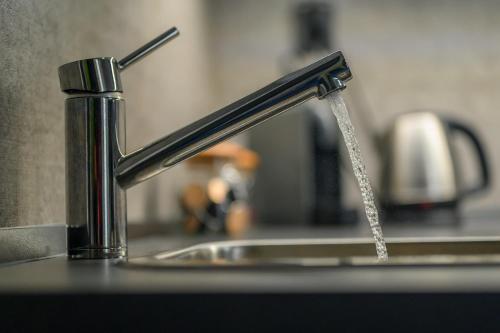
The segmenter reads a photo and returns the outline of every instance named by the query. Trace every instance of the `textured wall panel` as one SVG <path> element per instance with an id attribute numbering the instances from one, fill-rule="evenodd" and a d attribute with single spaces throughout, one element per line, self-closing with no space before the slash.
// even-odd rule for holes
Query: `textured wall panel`
<path id="1" fill-rule="evenodd" d="M 86 57 L 105 56 L 121 57 L 172 25 L 180 27 L 182 36 L 171 45 L 150 56 L 148 60 L 134 66 L 122 75 L 128 104 L 128 147 L 134 149 L 207 113 L 211 106 L 207 101 L 209 95 L 205 83 L 204 31 L 201 1 L 126 1 L 24 0 L 10 1 L 0 0 L 0 227 L 52 223 L 64 223 L 64 149 L 63 106 L 64 96 L 59 89 L 57 67 L 66 62 Z M 176 212 L 176 185 L 171 179 L 181 179 L 184 172 L 182 167 L 160 178 L 157 193 L 152 199 L 170 203 L 164 214 L 165 219 Z M 129 200 L 133 200 L 129 214 L 136 220 L 142 219 L 145 205 L 144 193 L 149 185 L 141 185 L 129 192 Z M 200 92 L 197 99 L 190 98 L 190 87 Z"/>

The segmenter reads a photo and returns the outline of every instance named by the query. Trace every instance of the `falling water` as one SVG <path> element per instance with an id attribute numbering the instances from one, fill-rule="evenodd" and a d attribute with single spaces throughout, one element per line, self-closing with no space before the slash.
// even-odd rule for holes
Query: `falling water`
<path id="1" fill-rule="evenodd" d="M 328 97 L 332 111 L 336 118 L 345 141 L 353 167 L 354 173 L 359 185 L 365 208 L 366 215 L 370 225 L 375 242 L 378 259 L 384 261 L 388 259 L 388 255 L 381 227 L 379 223 L 378 212 L 375 204 L 374 197 L 364 164 L 362 158 L 360 148 L 355 135 L 354 128 L 349 117 L 346 106 L 340 94 L 332 94 Z"/>

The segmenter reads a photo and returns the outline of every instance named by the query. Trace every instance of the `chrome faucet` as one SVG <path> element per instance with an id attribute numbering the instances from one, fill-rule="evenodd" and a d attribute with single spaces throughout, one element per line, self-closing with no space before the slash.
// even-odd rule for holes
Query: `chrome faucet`
<path id="1" fill-rule="evenodd" d="M 179 35 L 177 28 L 172 28 L 118 62 L 114 57 L 85 59 L 65 64 L 59 68 L 61 90 L 68 94 L 65 105 L 66 143 L 66 199 L 68 234 L 68 257 L 73 258 L 122 258 L 127 256 L 126 207 L 126 189 L 140 183 L 198 153 L 313 97 L 321 99 L 331 92 L 344 89 L 346 81 L 351 78 L 351 73 L 341 52 L 336 52 L 304 68 L 289 74 L 253 93 L 181 129 L 129 154 L 125 153 L 125 102 L 121 95 L 123 91 L 119 73 L 157 48 Z"/>

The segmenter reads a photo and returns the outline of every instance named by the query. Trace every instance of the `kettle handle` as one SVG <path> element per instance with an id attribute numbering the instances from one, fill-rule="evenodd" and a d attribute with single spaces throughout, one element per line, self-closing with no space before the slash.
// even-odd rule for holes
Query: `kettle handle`
<path id="1" fill-rule="evenodd" d="M 483 146 L 476 133 L 469 127 L 457 121 L 448 119 L 446 122 L 451 132 L 455 132 L 460 133 L 464 135 L 469 138 L 476 150 L 477 154 L 478 161 L 480 169 L 480 173 L 481 179 L 478 184 L 462 191 L 462 196 L 466 196 L 472 194 L 483 191 L 489 187 L 491 183 L 490 171 L 485 152 Z"/>

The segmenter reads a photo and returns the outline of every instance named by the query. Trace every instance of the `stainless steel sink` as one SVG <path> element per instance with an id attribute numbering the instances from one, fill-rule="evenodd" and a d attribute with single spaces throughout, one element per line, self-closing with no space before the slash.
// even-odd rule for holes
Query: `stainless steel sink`
<path id="1" fill-rule="evenodd" d="M 179 250 L 164 252 L 150 256 L 129 259 L 126 264 L 132 266 L 176 268 L 263 267 L 285 267 L 289 266 L 316 267 L 350 265 L 358 266 L 371 265 L 452 265 L 495 264 L 500 263 L 500 237 L 454 237 L 452 238 L 397 238 L 387 239 L 387 246 L 390 258 L 387 262 L 379 263 L 376 257 L 374 245 L 372 239 L 296 239 L 228 241 L 205 243 Z"/>

